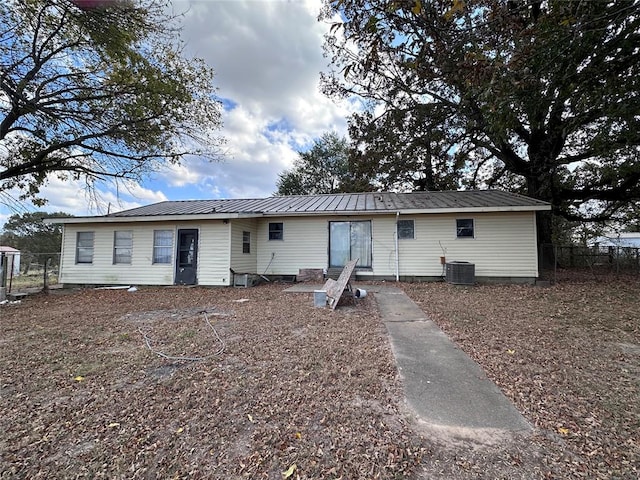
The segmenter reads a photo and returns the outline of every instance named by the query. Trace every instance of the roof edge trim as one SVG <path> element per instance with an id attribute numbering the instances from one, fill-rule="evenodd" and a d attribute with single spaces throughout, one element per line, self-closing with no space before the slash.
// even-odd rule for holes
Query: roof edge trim
<path id="1" fill-rule="evenodd" d="M 139 216 L 111 216 L 81 217 L 47 218 L 43 220 L 45 224 L 78 224 L 101 223 L 118 223 L 141 222 L 189 221 L 196 220 L 219 220 L 239 218 L 246 218 L 247 216 L 240 213 L 221 213 L 217 214 L 194 214 Z M 260 214 L 251 214 L 250 217 L 262 216 Z"/>

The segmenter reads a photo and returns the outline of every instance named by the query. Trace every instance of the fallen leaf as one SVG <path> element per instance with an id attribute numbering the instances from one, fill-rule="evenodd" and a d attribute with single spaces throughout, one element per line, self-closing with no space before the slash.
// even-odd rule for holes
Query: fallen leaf
<path id="1" fill-rule="evenodd" d="M 120 426 L 120 423 L 118 422 L 113 422 L 108 425 L 108 428 L 114 428 Z"/>
<path id="2" fill-rule="evenodd" d="M 563 435 L 568 435 L 570 432 L 570 430 L 566 428 L 562 427 L 559 427 L 558 430 L 559 433 Z"/>
<path id="3" fill-rule="evenodd" d="M 297 465 L 296 464 L 292 464 L 285 472 L 282 472 L 282 475 L 284 479 L 291 477 L 296 469 L 297 467 Z"/>
<path id="4" fill-rule="evenodd" d="M 185 428 L 181 427 L 177 429 L 175 433 L 179 434 L 183 432 L 185 430 L 183 429 Z"/>
<path id="5" fill-rule="evenodd" d="M 80 375 L 79 375 L 75 377 L 74 376 L 74 380 L 78 382 L 80 382 L 84 380 L 86 378 Z"/>

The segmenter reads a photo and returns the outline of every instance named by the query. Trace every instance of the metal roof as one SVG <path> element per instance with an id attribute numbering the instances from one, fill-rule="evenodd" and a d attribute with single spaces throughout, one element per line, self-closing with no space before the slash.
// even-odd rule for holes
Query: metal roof
<path id="1" fill-rule="evenodd" d="M 105 217 L 133 217 L 228 214 L 259 215 L 351 214 L 376 213 L 432 211 L 436 212 L 453 211 L 545 210 L 550 209 L 550 205 L 545 202 L 517 194 L 496 190 L 471 190 L 469 191 L 445 191 L 400 193 L 386 192 L 330 194 L 318 195 L 273 197 L 258 199 L 227 199 L 209 200 L 167 201 L 110 214 Z"/>

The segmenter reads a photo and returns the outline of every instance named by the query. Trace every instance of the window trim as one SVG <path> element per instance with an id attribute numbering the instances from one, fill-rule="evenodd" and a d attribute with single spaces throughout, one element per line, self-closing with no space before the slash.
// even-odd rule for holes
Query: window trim
<path id="1" fill-rule="evenodd" d="M 268 227 L 268 240 L 271 241 L 283 241 L 284 239 L 284 222 L 269 222 Z M 281 226 L 279 230 L 272 230 L 272 225 L 279 225 Z M 279 234 L 279 238 L 272 238 L 272 234 Z"/>
<path id="2" fill-rule="evenodd" d="M 174 243 L 175 233 L 173 229 L 153 229 L 152 248 L 152 265 L 170 265 L 173 263 Z M 158 232 L 169 232 L 171 236 L 171 241 L 170 245 L 157 245 L 156 234 Z M 156 251 L 161 248 L 168 248 L 170 253 L 169 254 L 169 258 L 167 262 L 157 261 Z"/>
<path id="3" fill-rule="evenodd" d="M 242 231 L 242 253 L 245 254 L 251 254 L 251 232 L 249 231 Z"/>
<path id="4" fill-rule="evenodd" d="M 396 232 L 398 240 L 415 240 L 415 220 L 413 219 L 398 219 L 396 223 Z M 401 230 L 399 226 L 401 221 L 402 222 L 411 222 L 411 236 L 401 236 L 400 234 Z"/>
<path id="5" fill-rule="evenodd" d="M 456 239 L 474 239 L 476 235 L 475 234 L 475 218 L 464 217 L 466 218 L 456 218 Z M 457 223 L 463 221 L 471 221 L 471 235 L 461 235 L 460 232 L 461 229 L 468 230 L 468 228 L 458 226 L 460 225 Z"/>
<path id="6" fill-rule="evenodd" d="M 75 264 L 93 264 L 94 253 L 95 249 L 95 231 L 77 231 L 76 234 L 76 253 Z M 80 246 L 80 234 L 91 234 L 91 247 L 84 246 Z M 81 248 L 88 251 L 89 250 L 91 251 L 90 260 L 88 261 L 81 261 L 80 258 L 79 252 Z"/>
<path id="7" fill-rule="evenodd" d="M 133 249 L 133 230 L 114 230 L 113 243 L 113 265 L 132 265 Z M 129 245 L 117 245 L 117 233 L 130 233 L 130 238 Z M 118 249 L 128 249 L 129 251 L 128 261 L 118 261 Z"/>

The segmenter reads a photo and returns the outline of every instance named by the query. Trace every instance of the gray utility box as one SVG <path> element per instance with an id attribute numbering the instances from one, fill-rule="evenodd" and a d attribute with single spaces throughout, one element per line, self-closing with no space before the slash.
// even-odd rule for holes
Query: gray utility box
<path id="1" fill-rule="evenodd" d="M 253 274 L 247 274 L 245 273 L 241 274 L 233 273 L 233 283 L 234 287 L 243 287 L 245 288 L 254 286 L 257 282 L 257 276 Z"/>
<path id="2" fill-rule="evenodd" d="M 446 279 L 447 283 L 462 285 L 473 285 L 475 282 L 475 264 L 463 261 L 446 262 Z"/>
<path id="3" fill-rule="evenodd" d="M 327 306 L 327 292 L 324 290 L 314 290 L 314 306 L 322 308 Z"/>

